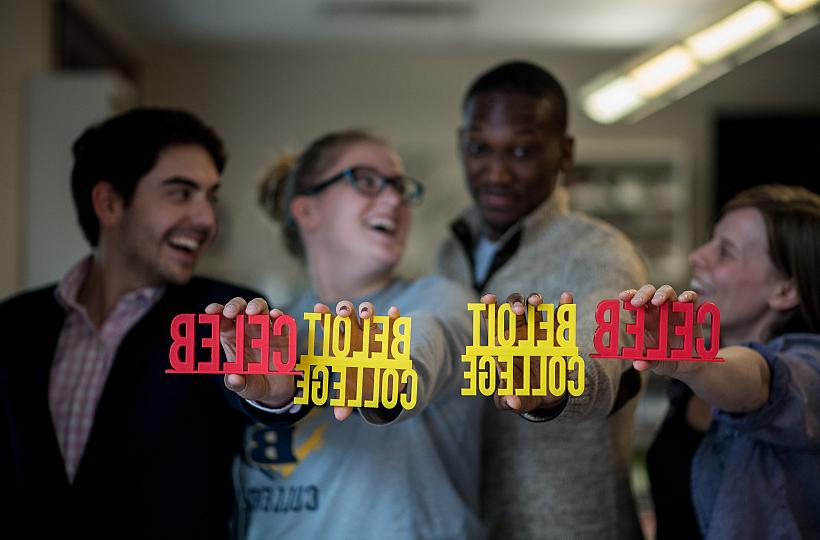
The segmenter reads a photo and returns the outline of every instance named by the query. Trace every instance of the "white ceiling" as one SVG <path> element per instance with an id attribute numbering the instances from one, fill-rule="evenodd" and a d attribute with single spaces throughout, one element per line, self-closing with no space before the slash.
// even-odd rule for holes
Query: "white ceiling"
<path id="1" fill-rule="evenodd" d="M 730 12 L 749 0 L 233 0 L 85 0 L 80 3 L 114 22 L 134 38 L 149 44 L 176 44 L 230 46 L 361 44 L 481 46 L 537 46 L 572 49 L 632 49 L 657 45 L 675 40 Z"/>

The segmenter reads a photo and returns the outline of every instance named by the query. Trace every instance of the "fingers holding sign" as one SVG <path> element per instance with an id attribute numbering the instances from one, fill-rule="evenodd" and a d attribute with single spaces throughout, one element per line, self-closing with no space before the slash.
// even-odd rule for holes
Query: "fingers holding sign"
<path id="1" fill-rule="evenodd" d="M 504 317 L 504 309 L 496 304 L 498 298 L 493 294 L 486 294 L 481 297 L 481 302 L 495 309 L 481 311 L 487 323 L 487 317 L 499 317 L 492 325 L 498 325 L 498 332 L 490 331 L 491 335 L 495 336 L 495 345 L 513 347 L 545 341 L 555 333 L 555 320 L 551 313 L 547 315 L 541 294 L 534 291 L 525 298 L 519 293 L 510 294 L 505 302 L 514 317 Z M 542 392 L 526 392 L 530 381 L 540 381 L 543 368 L 541 364 L 547 360 L 536 356 L 496 355 L 496 366 L 499 383 L 494 395 L 494 400 L 497 407 L 503 410 L 511 410 L 518 413 L 531 411 L 535 409 L 552 407 L 563 399 L 563 394 L 552 394 L 545 387 Z M 564 291 L 559 300 L 559 305 L 572 304 L 573 298 L 570 293 Z M 514 318 L 514 327 L 510 328 L 510 321 Z"/>
<path id="2" fill-rule="evenodd" d="M 637 289 L 624 290 L 619 295 L 619 299 L 637 309 L 644 309 L 642 328 L 643 332 L 642 341 L 648 351 L 656 351 L 659 356 L 668 359 L 673 359 L 673 351 L 683 351 L 687 357 L 695 357 L 693 349 L 694 339 L 701 338 L 703 334 L 700 324 L 694 324 L 691 319 L 694 312 L 693 306 L 686 306 L 690 309 L 681 309 L 681 304 L 697 304 L 698 295 L 694 291 L 688 290 L 678 294 L 670 284 L 656 288 L 653 284 L 647 284 Z M 692 362 L 675 362 L 657 360 L 637 359 L 632 361 L 633 367 L 638 371 L 651 370 L 657 374 L 666 375 L 695 368 Z M 686 342 L 677 328 L 688 326 L 692 328 L 692 337 Z M 690 320 L 686 320 L 687 314 Z"/>
<path id="3" fill-rule="evenodd" d="M 294 375 L 277 373 L 261 373 L 275 371 L 271 365 L 275 358 L 287 358 L 290 353 L 290 348 L 295 345 L 295 335 L 291 336 L 291 326 L 276 321 L 285 314 L 279 309 L 269 310 L 267 302 L 262 298 L 254 298 L 249 303 L 239 296 L 224 304 L 212 303 L 205 308 L 206 314 L 220 314 L 220 341 L 228 363 L 242 361 L 241 371 L 245 373 L 230 373 L 225 375 L 224 380 L 226 387 L 235 392 L 244 399 L 258 401 L 268 406 L 277 407 L 287 403 L 293 398 L 295 390 Z M 249 373 L 248 365 L 261 364 L 266 360 L 269 365 L 259 366 L 259 373 Z M 259 346 L 259 342 L 265 343 L 264 348 Z M 237 337 L 241 337 L 241 343 L 237 343 Z"/>
<path id="4" fill-rule="evenodd" d="M 321 319 L 324 333 L 330 332 L 337 344 L 333 356 L 346 358 L 353 365 L 340 371 L 339 376 L 342 387 L 340 394 L 345 399 L 337 398 L 343 405 L 334 405 L 334 416 L 340 421 L 348 418 L 352 412 L 354 407 L 358 407 L 378 396 L 380 391 L 389 395 L 396 395 L 404 390 L 406 384 L 402 382 L 401 369 L 389 370 L 366 367 L 362 368 L 356 365 L 355 356 L 370 357 L 371 353 L 392 360 L 395 336 L 394 325 L 401 315 L 399 309 L 394 306 L 389 309 L 387 317 L 378 317 L 379 322 L 374 322 L 377 318 L 374 305 L 369 302 L 360 303 L 356 311 L 351 301 L 340 301 L 335 308 L 335 315 L 331 314 L 330 309 L 323 304 L 316 304 L 314 312 L 326 314 Z M 384 382 L 385 373 L 395 371 L 398 376 L 389 377 Z"/>

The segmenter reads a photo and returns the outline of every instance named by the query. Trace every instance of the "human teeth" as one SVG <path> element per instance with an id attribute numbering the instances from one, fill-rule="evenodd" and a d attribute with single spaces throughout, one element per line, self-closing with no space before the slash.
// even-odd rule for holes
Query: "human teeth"
<path id="1" fill-rule="evenodd" d="M 182 236 L 174 236 L 169 239 L 169 242 L 175 247 L 192 251 L 196 251 L 199 247 L 199 242 L 193 238 Z"/>
<path id="2" fill-rule="evenodd" d="M 369 224 L 371 228 L 388 232 L 394 232 L 397 227 L 396 222 L 388 219 L 375 219 L 371 220 Z"/>
<path id="3" fill-rule="evenodd" d="M 703 282 L 696 278 L 692 278 L 690 281 L 690 289 L 700 292 L 707 292 L 708 288 Z"/>

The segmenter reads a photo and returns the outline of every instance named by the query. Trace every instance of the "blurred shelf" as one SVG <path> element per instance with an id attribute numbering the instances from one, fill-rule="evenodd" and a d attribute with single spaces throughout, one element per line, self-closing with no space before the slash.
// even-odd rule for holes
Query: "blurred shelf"
<path id="1" fill-rule="evenodd" d="M 570 188 L 572 208 L 600 218 L 621 230 L 634 242 L 646 260 L 652 283 L 669 283 L 679 288 L 687 283 L 689 274 L 687 257 L 692 245 L 692 181 L 688 157 L 684 145 L 675 140 L 639 139 L 630 140 L 614 139 L 610 140 L 585 140 L 579 151 L 577 163 L 567 179 Z"/>

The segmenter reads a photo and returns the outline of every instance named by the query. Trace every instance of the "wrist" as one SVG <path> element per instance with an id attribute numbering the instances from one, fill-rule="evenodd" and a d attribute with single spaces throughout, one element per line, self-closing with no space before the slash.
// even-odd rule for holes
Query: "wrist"
<path id="1" fill-rule="evenodd" d="M 257 400 L 257 402 L 266 407 L 274 409 L 281 408 L 292 403 L 296 393 L 296 376 L 279 375 L 276 377 L 287 377 L 288 381 L 286 384 L 287 386 L 280 391 L 270 394 L 261 400 Z"/>
<path id="2" fill-rule="evenodd" d="M 699 362 L 677 361 L 679 362 L 674 362 L 673 371 L 664 374 L 687 384 L 696 381 L 700 376 L 701 378 L 702 371 L 707 364 Z"/>
<path id="3" fill-rule="evenodd" d="M 569 400 L 569 394 L 565 392 L 562 396 L 550 396 L 543 399 L 541 406 L 528 412 L 520 413 L 520 416 L 526 420 L 533 422 L 544 422 L 552 420 L 559 416 L 565 409 Z"/>
<path id="4" fill-rule="evenodd" d="M 541 402 L 537 408 L 549 410 L 561 405 L 568 398 L 568 393 L 564 392 L 563 394 L 557 396 L 555 395 L 549 394 L 541 398 Z"/>

